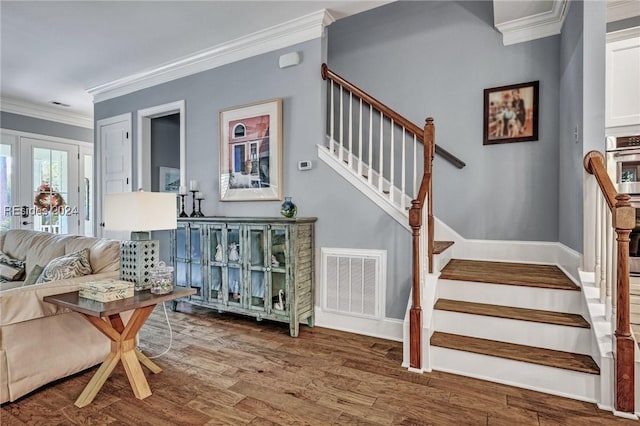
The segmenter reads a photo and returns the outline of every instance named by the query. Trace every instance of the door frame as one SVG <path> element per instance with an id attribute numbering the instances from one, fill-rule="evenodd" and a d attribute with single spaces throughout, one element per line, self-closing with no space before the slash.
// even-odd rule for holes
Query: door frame
<path id="1" fill-rule="evenodd" d="M 137 188 L 141 188 L 147 191 L 151 191 L 151 119 L 179 113 L 180 130 L 179 128 L 180 148 L 180 185 L 184 185 L 186 181 L 186 140 L 185 117 L 185 99 L 143 109 L 137 111 Z"/>
<path id="2" fill-rule="evenodd" d="M 13 143 L 12 152 L 15 163 L 16 169 L 20 170 L 22 166 L 21 149 L 21 138 L 36 139 L 57 143 L 61 143 L 78 147 L 79 151 L 86 149 L 94 149 L 94 143 L 83 141 L 35 133 L 21 131 L 4 128 L 0 128 L 0 133 L 16 137 Z M 12 177 L 12 186 L 11 190 L 14 197 L 18 197 L 22 182 L 21 181 L 20 173 L 15 173 Z M 12 223 L 12 229 L 19 229 L 20 217 L 14 217 Z M 83 194 L 79 194 L 78 204 L 85 200 L 79 197 Z M 80 179 L 79 168 L 78 169 L 78 179 Z"/>
<path id="3" fill-rule="evenodd" d="M 93 186 L 94 192 L 94 236 L 99 237 L 103 237 L 103 229 L 100 225 L 103 221 L 102 200 L 103 196 L 102 185 L 103 177 L 102 164 L 102 148 L 101 129 L 106 126 L 124 121 L 128 122 L 127 130 L 129 133 L 129 148 L 131 151 L 132 129 L 132 113 L 126 113 L 103 119 L 96 121 L 95 128 L 94 171 L 94 182 Z M 129 153 L 131 162 L 129 165 L 130 171 L 132 171 L 133 161 L 132 152 Z"/>

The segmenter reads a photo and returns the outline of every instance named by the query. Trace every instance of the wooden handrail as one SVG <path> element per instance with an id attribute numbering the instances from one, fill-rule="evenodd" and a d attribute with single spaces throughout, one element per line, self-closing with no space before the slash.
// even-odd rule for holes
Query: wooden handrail
<path id="1" fill-rule="evenodd" d="M 612 225 L 615 229 L 617 245 L 616 318 L 615 338 L 616 342 L 615 361 L 615 376 L 616 380 L 615 389 L 615 406 L 618 411 L 630 413 L 635 413 L 635 365 L 635 343 L 631 334 L 630 321 L 629 255 L 630 234 L 636 223 L 635 208 L 631 206 L 629 194 L 618 194 L 606 171 L 604 155 L 597 151 L 591 151 L 584 156 L 584 166 L 586 171 L 594 176 L 612 214 Z"/>
<path id="2" fill-rule="evenodd" d="M 395 123 L 403 127 L 416 136 L 417 140 L 423 143 L 423 129 L 407 119 L 383 103 L 351 83 L 328 68 L 327 64 L 323 63 L 321 67 L 321 74 L 323 79 L 329 79 L 346 88 L 354 95 L 383 113 L 387 117 L 393 119 Z M 456 167 L 460 169 L 466 166 L 464 162 L 443 148 L 436 145 L 435 152 Z"/>

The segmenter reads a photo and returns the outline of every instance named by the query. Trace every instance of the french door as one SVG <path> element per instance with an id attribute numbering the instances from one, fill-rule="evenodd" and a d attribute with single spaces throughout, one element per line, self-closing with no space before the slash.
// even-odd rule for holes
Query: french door
<path id="1" fill-rule="evenodd" d="M 20 174 L 19 197 L 21 209 L 21 216 L 19 220 L 19 229 L 31 229 L 59 234 L 79 234 L 82 227 L 80 221 L 84 216 L 85 209 L 84 200 L 80 199 L 81 189 L 79 178 L 80 154 L 78 145 L 74 145 L 27 137 L 21 137 L 19 145 L 20 149 Z"/>

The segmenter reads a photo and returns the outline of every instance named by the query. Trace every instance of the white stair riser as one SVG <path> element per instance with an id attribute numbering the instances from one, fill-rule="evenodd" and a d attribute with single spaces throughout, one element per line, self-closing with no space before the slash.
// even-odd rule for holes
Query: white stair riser
<path id="1" fill-rule="evenodd" d="M 600 376 L 522 362 L 467 352 L 431 346 L 431 360 L 433 369 L 509 385 L 576 399 L 591 402 L 596 402 L 597 390 L 600 384 Z"/>
<path id="2" fill-rule="evenodd" d="M 558 290 L 511 285 L 494 284 L 448 280 L 440 279 L 438 285 L 438 298 L 507 306 L 553 311 L 582 314 L 582 306 L 581 295 L 579 291 Z"/>
<path id="3" fill-rule="evenodd" d="M 466 336 L 543 348 L 582 354 L 591 355 L 591 330 L 589 329 L 508 319 L 439 310 L 434 310 L 434 329 L 437 331 Z"/>

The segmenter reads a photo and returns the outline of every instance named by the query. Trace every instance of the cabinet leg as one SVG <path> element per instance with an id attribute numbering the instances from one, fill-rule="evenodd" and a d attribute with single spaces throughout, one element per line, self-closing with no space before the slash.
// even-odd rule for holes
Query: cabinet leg
<path id="1" fill-rule="evenodd" d="M 308 326 L 310 327 L 314 327 L 314 316 L 312 315 L 310 315 L 307 319 L 306 321 Z"/>
<path id="2" fill-rule="evenodd" d="M 179 303 L 175 300 L 173 300 L 172 303 L 172 311 L 176 312 L 177 310 L 177 303 Z"/>
<path id="3" fill-rule="evenodd" d="M 297 337 L 299 333 L 299 324 L 296 320 L 295 322 L 290 323 L 290 333 L 291 337 Z"/>

